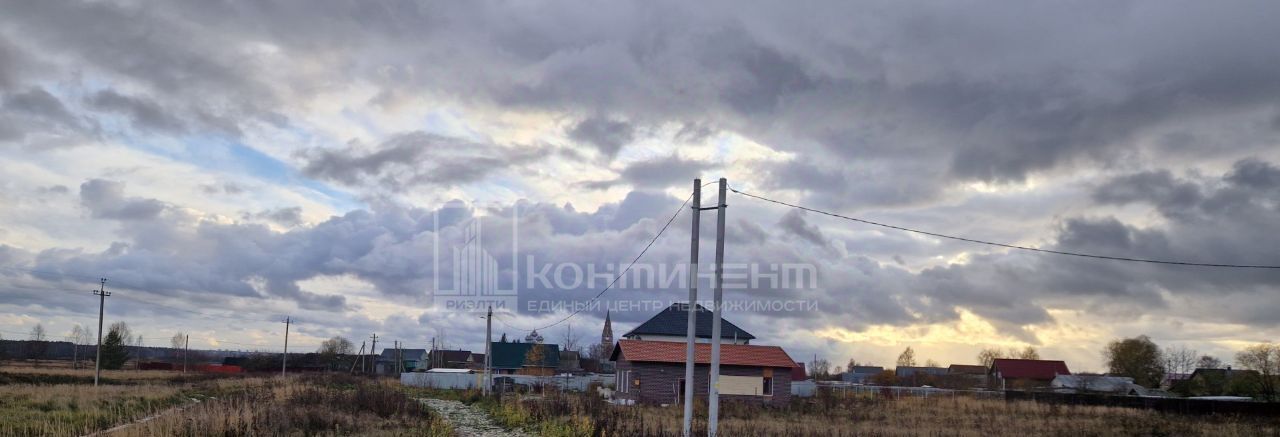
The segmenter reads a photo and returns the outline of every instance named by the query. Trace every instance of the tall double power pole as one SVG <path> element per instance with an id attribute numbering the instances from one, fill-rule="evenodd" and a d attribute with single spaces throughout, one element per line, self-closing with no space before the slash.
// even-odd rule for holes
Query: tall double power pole
<path id="1" fill-rule="evenodd" d="M 726 178 L 719 178 L 718 201 L 715 207 L 701 207 L 701 191 L 702 183 L 700 179 L 694 180 L 691 246 L 691 256 L 689 272 L 689 297 L 687 321 L 686 360 L 684 398 L 683 435 L 688 437 L 692 435 L 693 400 L 696 386 L 695 381 L 697 329 L 697 309 L 698 265 L 700 218 L 701 211 L 713 209 L 717 210 L 717 223 L 715 269 L 712 316 L 711 355 L 708 383 L 708 436 L 715 437 L 718 431 L 719 397 L 719 375 L 723 289 L 722 284 L 725 233 L 727 182 Z"/>

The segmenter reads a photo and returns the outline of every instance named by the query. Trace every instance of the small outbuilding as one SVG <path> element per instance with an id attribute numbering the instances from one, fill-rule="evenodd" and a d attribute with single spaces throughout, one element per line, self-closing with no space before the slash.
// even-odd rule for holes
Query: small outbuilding
<path id="1" fill-rule="evenodd" d="M 841 381 L 859 384 L 866 384 L 871 383 L 874 377 L 884 371 L 884 368 L 879 366 L 855 366 L 841 374 Z"/>

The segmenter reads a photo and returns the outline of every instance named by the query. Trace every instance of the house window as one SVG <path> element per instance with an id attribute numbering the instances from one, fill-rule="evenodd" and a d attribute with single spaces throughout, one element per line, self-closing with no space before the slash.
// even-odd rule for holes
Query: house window
<path id="1" fill-rule="evenodd" d="M 631 371 L 626 370 L 624 371 L 619 371 L 615 372 L 617 380 L 615 381 L 616 391 L 623 393 L 627 393 L 630 392 L 631 378 Z"/>
<path id="2" fill-rule="evenodd" d="M 773 377 L 764 377 L 763 380 L 762 395 L 769 396 L 773 395 Z"/>

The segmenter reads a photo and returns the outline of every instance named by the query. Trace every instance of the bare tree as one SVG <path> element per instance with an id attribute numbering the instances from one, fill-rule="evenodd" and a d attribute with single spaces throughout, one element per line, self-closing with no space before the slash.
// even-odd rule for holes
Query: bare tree
<path id="1" fill-rule="evenodd" d="M 1037 350 L 1032 346 L 1027 346 L 1021 349 L 1015 348 L 1010 348 L 1005 356 L 1005 357 L 1018 359 L 1037 360 L 1041 358 Z"/>
<path id="2" fill-rule="evenodd" d="M 317 352 L 320 354 L 332 356 L 352 354 L 354 347 L 353 342 L 341 336 L 335 336 L 322 342 Z"/>
<path id="3" fill-rule="evenodd" d="M 897 367 L 911 367 L 916 366 L 916 362 L 914 350 L 909 346 L 898 356 L 896 363 Z"/>
<path id="4" fill-rule="evenodd" d="M 171 359 L 176 362 L 181 356 L 181 352 L 184 348 L 186 340 L 186 334 L 182 332 L 176 332 L 170 339 L 170 351 Z"/>
<path id="5" fill-rule="evenodd" d="M 846 370 L 851 371 L 855 368 L 861 366 L 862 364 L 854 358 L 850 358 L 847 364 L 846 369 Z"/>
<path id="6" fill-rule="evenodd" d="M 32 360 L 38 363 L 44 356 L 47 351 L 48 345 L 46 332 L 42 324 L 37 324 L 31 330 L 29 336 L 29 340 L 26 345 L 26 351 L 27 359 Z"/>
<path id="7" fill-rule="evenodd" d="M 997 348 L 984 348 L 979 353 L 977 357 L 978 361 L 985 367 L 990 368 L 994 361 L 994 360 L 1005 357 L 1004 352 Z"/>
<path id="8" fill-rule="evenodd" d="M 1163 364 L 1166 374 L 1188 374 L 1195 370 L 1199 353 L 1195 350 L 1186 348 L 1185 346 L 1178 346 L 1176 347 L 1165 347 L 1163 353 Z"/>
<path id="9" fill-rule="evenodd" d="M 1223 364 L 1221 360 L 1216 357 L 1209 355 L 1203 355 L 1196 361 L 1195 368 L 1215 369 L 1222 368 Z"/>
<path id="10" fill-rule="evenodd" d="M 572 328 L 572 324 L 567 324 L 562 341 L 563 346 L 565 351 L 579 351 L 580 349 L 579 342 L 580 340 L 578 335 L 573 332 Z"/>
<path id="11" fill-rule="evenodd" d="M 927 359 L 925 362 L 925 367 L 940 367 L 940 364 L 936 361 L 932 359 Z"/>
<path id="12" fill-rule="evenodd" d="M 1275 376 L 1280 375 L 1280 345 L 1269 343 L 1263 343 L 1247 347 L 1236 355 L 1236 361 L 1241 367 L 1257 371 L 1262 375 L 1259 387 L 1262 397 L 1269 401 L 1276 398 Z"/>
<path id="13" fill-rule="evenodd" d="M 809 371 L 810 375 L 816 380 L 825 379 L 830 376 L 830 363 L 824 358 L 819 358 L 815 357 L 814 361 L 811 363 Z"/>
<path id="14" fill-rule="evenodd" d="M 41 324 L 37 324 L 31 331 L 29 340 L 34 341 L 46 341 L 47 337 L 45 329 Z"/>
<path id="15" fill-rule="evenodd" d="M 89 344 L 92 336 L 90 330 L 78 324 L 75 324 L 68 336 L 73 344 L 73 368 L 78 369 L 80 364 L 80 346 Z"/>

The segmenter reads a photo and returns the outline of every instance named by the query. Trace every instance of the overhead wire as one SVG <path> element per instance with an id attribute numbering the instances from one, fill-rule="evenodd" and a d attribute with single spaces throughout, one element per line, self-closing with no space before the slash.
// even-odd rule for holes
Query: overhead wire
<path id="1" fill-rule="evenodd" d="M 1280 265 L 1248 264 L 1217 263 L 1178 261 L 1103 255 L 1047 249 L 1004 243 L 995 242 L 951 235 L 894 225 L 858 218 L 782 201 L 746 192 L 730 187 L 729 191 L 748 197 L 797 209 L 847 220 L 870 225 L 928 236 L 972 243 L 1026 251 L 1077 257 L 1118 261 L 1168 265 L 1220 268 L 1251 269 L 1280 269 Z"/>

